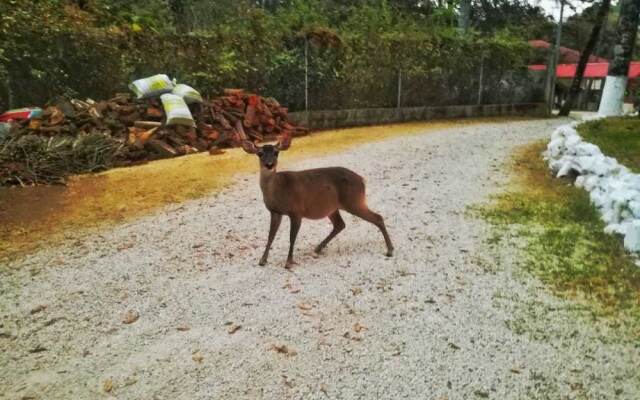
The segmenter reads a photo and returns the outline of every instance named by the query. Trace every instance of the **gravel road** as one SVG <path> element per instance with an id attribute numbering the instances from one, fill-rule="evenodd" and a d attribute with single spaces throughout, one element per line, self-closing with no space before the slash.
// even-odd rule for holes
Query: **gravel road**
<path id="1" fill-rule="evenodd" d="M 282 153 L 280 169 L 343 165 L 366 177 L 369 207 L 383 215 L 397 251 L 393 258 L 385 258 L 383 238 L 374 226 L 343 213 L 347 227 L 317 259 L 311 255 L 314 247 L 331 229 L 330 221 L 303 221 L 297 245 L 297 267 L 292 271 L 283 270 L 288 243 L 288 220 L 284 221 L 266 267 L 256 266 L 267 235 L 269 216 L 262 203 L 256 174 L 238 177 L 238 184 L 210 197 L 169 207 L 158 213 L 52 248 L 44 249 L 0 271 L 0 399 L 346 399 L 639 399 L 640 348 L 600 321 L 589 318 L 576 303 L 554 297 L 540 282 L 519 270 L 516 246 L 493 250 L 486 244 L 491 232 L 485 223 L 468 215 L 466 207 L 485 201 L 509 180 L 504 168 L 514 147 L 548 136 L 559 119 L 461 125 L 439 131 L 368 144 L 331 157 L 311 159 L 292 165 Z"/>

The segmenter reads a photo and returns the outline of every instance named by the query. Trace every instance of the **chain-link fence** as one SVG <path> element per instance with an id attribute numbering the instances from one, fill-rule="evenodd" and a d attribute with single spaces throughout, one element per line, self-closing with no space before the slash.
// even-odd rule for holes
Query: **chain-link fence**
<path id="1" fill-rule="evenodd" d="M 457 39 L 435 45 L 423 42 L 410 46 L 405 43 L 387 43 L 385 48 L 377 49 L 375 44 L 353 41 L 346 47 L 330 49 L 317 48 L 296 40 L 275 51 L 258 44 L 251 48 L 236 46 L 229 50 L 229 44 L 214 36 L 196 35 L 113 34 L 108 32 L 78 32 L 64 31 L 47 36 L 29 35 L 28 51 L 10 59 L 1 66 L 6 77 L 0 90 L 0 109 L 15 107 L 41 105 L 59 95 L 84 98 L 105 99 L 120 91 L 128 91 L 127 84 L 134 79 L 158 73 L 165 73 L 195 87 L 206 95 L 217 96 L 227 87 L 239 87 L 275 98 L 292 111 L 367 108 L 527 103 L 543 101 L 543 82 L 527 70 L 525 50 L 514 51 L 503 44 L 480 45 L 468 40 Z"/>

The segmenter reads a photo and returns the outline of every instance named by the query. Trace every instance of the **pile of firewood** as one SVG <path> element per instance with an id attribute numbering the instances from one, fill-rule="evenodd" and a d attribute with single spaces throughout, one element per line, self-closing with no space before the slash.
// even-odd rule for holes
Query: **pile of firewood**
<path id="1" fill-rule="evenodd" d="M 167 126 L 163 107 L 158 98 L 138 100 L 129 94 L 117 94 L 113 99 L 102 101 L 88 101 L 62 99 L 52 102 L 39 117 L 18 123 L 12 130 L 11 136 L 33 135 L 44 136 L 70 135 L 74 136 L 93 133 L 103 133 L 119 140 L 127 146 L 126 161 L 139 161 L 170 157 L 199 152 L 208 151 L 214 154 L 221 148 L 239 146 L 241 139 L 241 126 L 249 139 L 255 141 L 275 140 L 280 135 L 297 136 L 307 134 L 307 129 L 291 124 L 288 120 L 288 110 L 272 98 L 265 98 L 237 89 L 226 89 L 223 96 L 188 105 L 195 121 L 195 127 L 175 125 Z"/>

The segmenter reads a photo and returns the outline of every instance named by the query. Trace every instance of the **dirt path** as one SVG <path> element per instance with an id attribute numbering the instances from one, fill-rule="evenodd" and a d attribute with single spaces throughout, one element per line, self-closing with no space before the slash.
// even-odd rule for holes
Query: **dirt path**
<path id="1" fill-rule="evenodd" d="M 239 184 L 215 196 L 168 208 L 162 212 L 61 247 L 44 249 L 0 273 L 0 398 L 13 399 L 288 399 L 474 399 L 638 398 L 640 349 L 603 325 L 584 316 L 575 304 L 555 298 L 537 281 L 520 272 L 510 251 L 489 251 L 487 225 L 465 214 L 468 206 L 481 202 L 508 180 L 501 167 L 516 146 L 544 137 L 558 121 L 521 121 L 468 126 L 365 145 L 335 156 L 288 164 L 286 152 L 281 156 L 281 167 L 294 169 L 338 164 L 355 170 L 367 178 L 370 207 L 384 215 L 396 247 L 396 257 L 385 259 L 383 238 L 373 226 L 346 215 L 347 229 L 330 244 L 322 258 L 311 257 L 312 248 L 331 230 L 328 221 L 303 222 L 297 246 L 298 268 L 290 272 L 283 269 L 288 241 L 288 223 L 283 224 L 266 267 L 256 267 L 267 234 L 268 220 L 255 175 L 238 177 Z M 130 308 L 140 314 L 136 323 L 122 324 L 122 317 Z"/>

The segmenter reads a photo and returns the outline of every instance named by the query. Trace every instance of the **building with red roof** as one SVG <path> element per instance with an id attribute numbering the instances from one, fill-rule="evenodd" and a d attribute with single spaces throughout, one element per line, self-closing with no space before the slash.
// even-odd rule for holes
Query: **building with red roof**
<path id="1" fill-rule="evenodd" d="M 590 110 L 596 110 L 598 106 L 604 81 L 607 75 L 610 61 L 604 58 L 592 55 L 590 57 L 584 73 L 582 85 L 582 90 L 577 103 L 577 109 Z M 557 103 L 562 103 L 565 95 L 576 73 L 580 57 L 580 51 L 560 46 L 559 50 L 560 54 L 559 64 L 557 65 L 556 72 L 557 83 L 556 88 L 556 93 Z M 633 92 L 637 86 L 640 75 L 640 61 L 632 61 L 629 68 L 629 84 L 630 92 Z M 543 40 L 532 40 L 528 42 L 532 47 L 540 49 L 550 49 L 552 45 L 548 42 Z M 546 64 L 536 63 L 529 66 L 529 70 L 535 72 L 544 73 L 547 67 Z M 629 102 L 634 102 L 631 95 L 627 100 Z"/>

